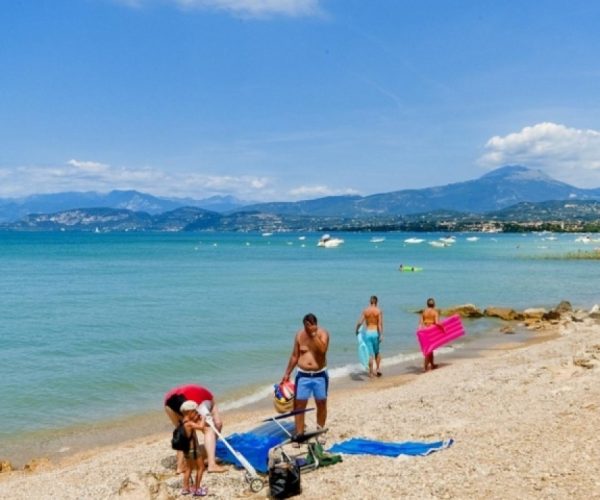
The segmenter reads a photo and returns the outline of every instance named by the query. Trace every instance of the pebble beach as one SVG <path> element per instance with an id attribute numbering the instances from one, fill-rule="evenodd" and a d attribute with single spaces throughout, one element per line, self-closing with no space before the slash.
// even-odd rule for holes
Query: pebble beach
<path id="1" fill-rule="evenodd" d="M 455 441 L 450 448 L 422 457 L 384 457 L 364 455 L 344 455 L 343 462 L 302 475 L 303 498 L 588 498 L 600 495 L 600 480 L 597 475 L 600 452 L 597 435 L 600 422 L 600 321 L 589 315 L 567 315 L 537 331 L 533 341 L 519 346 L 509 344 L 469 359 L 438 359 L 440 368 L 426 373 L 406 373 L 384 377 L 332 392 L 329 401 L 328 446 L 356 436 L 391 442 L 416 441 L 430 442 L 451 438 Z M 169 431 L 88 451 L 54 462 L 40 458 L 29 463 L 24 470 L 12 471 L 5 462 L 0 477 L 0 498 L 15 499 L 45 498 L 72 499 L 84 498 L 172 499 L 180 497 L 181 475 L 176 475 Z M 240 471 L 231 467 L 225 474 L 205 474 L 203 482 L 212 498 L 268 498 L 268 487 L 255 494 L 249 491 Z M 226 434 L 252 429 L 270 410 L 260 408 L 251 411 L 225 414 Z"/>

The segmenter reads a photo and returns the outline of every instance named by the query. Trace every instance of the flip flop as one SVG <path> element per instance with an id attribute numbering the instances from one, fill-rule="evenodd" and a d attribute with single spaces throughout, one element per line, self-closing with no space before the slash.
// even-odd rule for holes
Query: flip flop
<path id="1" fill-rule="evenodd" d="M 208 488 L 206 487 L 201 487 L 194 491 L 193 496 L 202 497 L 207 495 L 208 493 Z"/>

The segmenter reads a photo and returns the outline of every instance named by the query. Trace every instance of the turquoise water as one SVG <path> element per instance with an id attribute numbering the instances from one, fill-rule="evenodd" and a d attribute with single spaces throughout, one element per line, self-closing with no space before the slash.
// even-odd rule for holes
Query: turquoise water
<path id="1" fill-rule="evenodd" d="M 316 248 L 318 234 L 278 234 L 268 237 L 255 234 L 166 234 L 9 233 L 0 234 L 0 441 L 23 432 L 20 422 L 26 417 L 28 431 L 60 429 L 92 420 L 104 421 L 162 407 L 162 395 L 174 385 L 193 380 L 210 388 L 230 407 L 262 395 L 281 377 L 303 315 L 312 311 L 331 335 L 329 366 L 340 377 L 356 366 L 355 322 L 371 293 L 379 296 L 385 319 L 384 359 L 389 363 L 415 356 L 415 312 L 432 295 L 441 308 L 468 302 L 479 306 L 552 307 L 565 298 L 585 309 L 599 302 L 600 262 L 547 259 L 539 258 L 591 247 L 575 241 L 577 235 L 557 235 L 554 241 L 539 235 L 480 235 L 479 241 L 469 242 L 466 235 L 457 235 L 457 242 L 449 248 L 435 248 L 425 243 L 410 245 L 403 241 L 412 236 L 434 241 L 440 234 L 387 233 L 383 242 L 371 243 L 372 234 L 341 234 L 346 243 L 335 249 Z M 491 323 L 479 320 L 468 325 L 469 336 L 482 335 Z M 398 273 L 399 263 L 425 268 L 419 273 Z"/>

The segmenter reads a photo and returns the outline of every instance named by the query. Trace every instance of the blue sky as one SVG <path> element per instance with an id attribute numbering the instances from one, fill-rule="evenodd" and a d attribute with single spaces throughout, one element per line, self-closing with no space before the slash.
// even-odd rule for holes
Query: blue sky
<path id="1" fill-rule="evenodd" d="M 202 197 L 231 194 L 245 200 L 291 200 L 350 193 L 364 195 L 471 180 L 498 166 L 517 163 L 539 169 L 560 180 L 582 187 L 600 187 L 600 3 L 590 1 L 384 0 L 43 0 L 4 2 L 0 19 L 0 198 L 73 190 L 136 189 L 158 195 Z"/>

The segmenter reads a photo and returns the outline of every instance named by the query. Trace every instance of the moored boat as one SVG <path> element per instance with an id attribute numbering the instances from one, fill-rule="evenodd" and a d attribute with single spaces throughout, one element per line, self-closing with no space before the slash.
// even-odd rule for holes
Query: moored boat
<path id="1" fill-rule="evenodd" d="M 344 243 L 344 240 L 339 238 L 335 238 L 331 237 L 332 236 L 328 234 L 324 234 L 320 239 L 318 243 L 317 242 L 317 246 L 325 248 L 334 248 Z"/>

